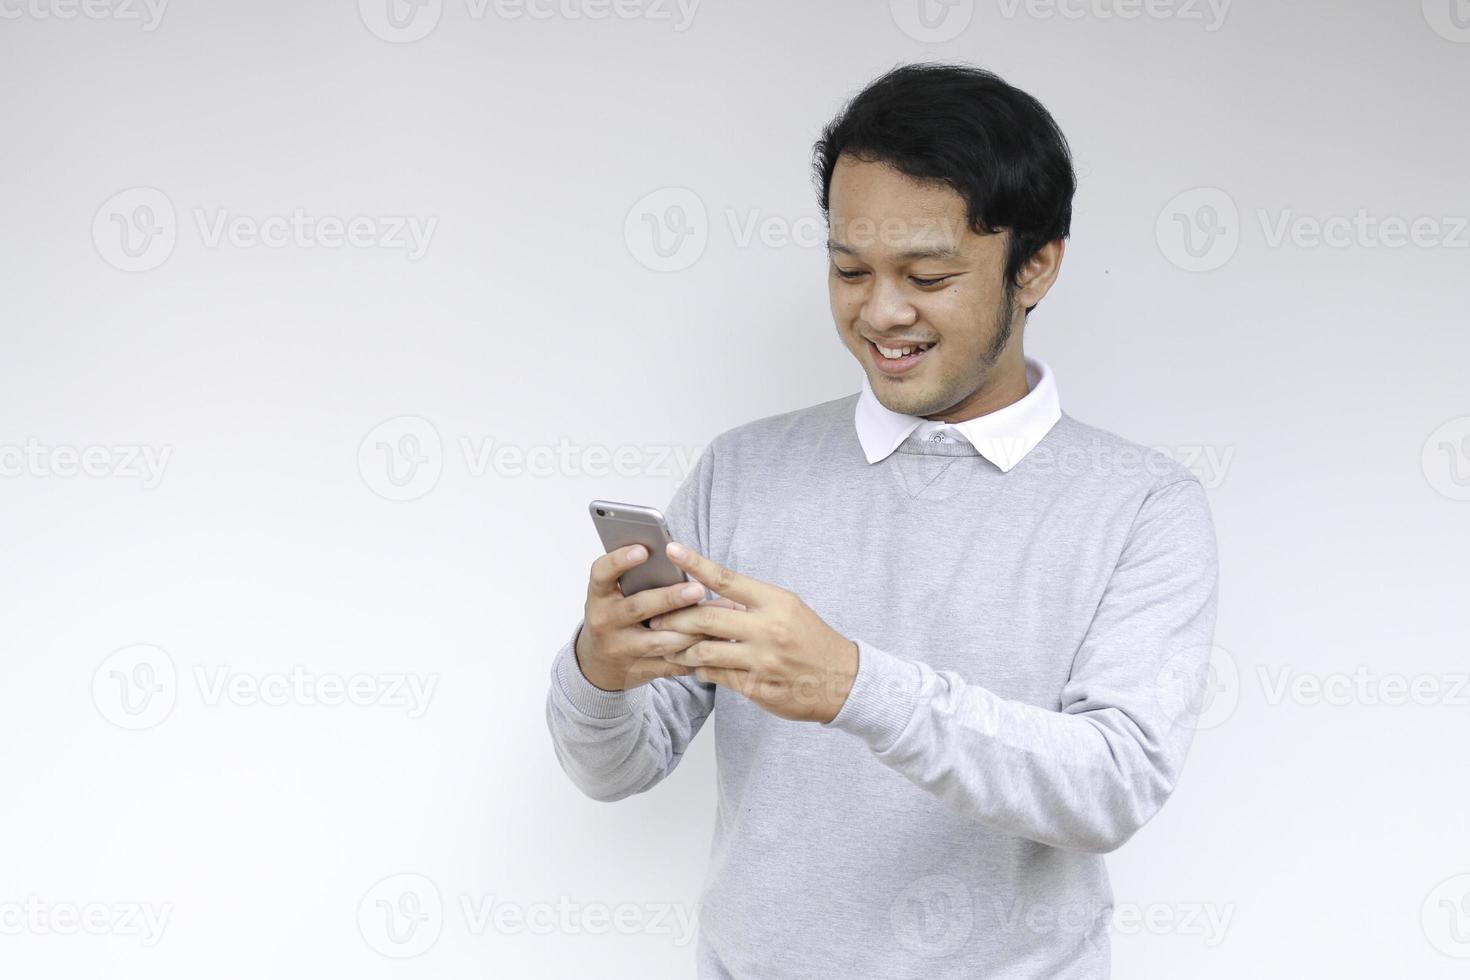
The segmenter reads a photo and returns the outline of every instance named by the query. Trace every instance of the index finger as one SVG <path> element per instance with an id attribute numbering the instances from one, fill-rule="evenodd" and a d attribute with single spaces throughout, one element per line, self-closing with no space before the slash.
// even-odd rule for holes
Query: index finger
<path id="1" fill-rule="evenodd" d="M 622 596 L 617 584 L 618 578 L 629 569 L 639 564 L 647 558 L 647 550 L 641 545 L 636 544 L 609 552 L 597 558 L 591 566 L 588 591 L 589 597 L 606 598 L 614 598 Z"/>
<path id="2" fill-rule="evenodd" d="M 722 597 L 733 599 L 749 607 L 758 607 L 769 593 L 772 587 L 761 581 L 738 573 L 711 560 L 684 546 L 671 542 L 666 547 L 666 553 L 678 567 Z"/>

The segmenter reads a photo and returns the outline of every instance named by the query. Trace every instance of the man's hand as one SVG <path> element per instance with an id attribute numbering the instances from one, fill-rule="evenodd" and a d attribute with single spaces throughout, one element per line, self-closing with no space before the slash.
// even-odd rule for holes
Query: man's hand
<path id="1" fill-rule="evenodd" d="M 858 647 L 835 631 L 794 593 L 735 572 L 675 543 L 665 549 L 675 564 L 723 598 L 734 600 L 740 609 L 710 603 L 662 614 L 649 624 L 657 632 L 673 630 L 697 639 L 681 650 L 664 656 L 668 663 L 692 668 L 696 679 L 725 686 L 748 697 L 770 713 L 789 720 L 830 722 L 842 708 L 857 672 Z"/>
<path id="2" fill-rule="evenodd" d="M 576 658 L 584 677 L 595 686 L 607 691 L 628 690 L 661 676 L 687 676 L 692 670 L 664 659 L 665 655 L 679 652 L 706 637 L 670 630 L 658 630 L 641 626 L 645 619 L 696 604 L 720 605 L 717 600 L 703 600 L 704 589 L 696 583 L 688 582 L 623 596 L 617 580 L 623 573 L 647 559 L 647 550 L 639 544 L 602 554 L 591 566 L 583 623 L 575 645 Z"/>

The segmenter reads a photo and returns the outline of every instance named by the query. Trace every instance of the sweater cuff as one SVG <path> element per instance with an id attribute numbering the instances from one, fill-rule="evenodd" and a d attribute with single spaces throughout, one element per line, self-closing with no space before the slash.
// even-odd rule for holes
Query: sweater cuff
<path id="1" fill-rule="evenodd" d="M 882 752 L 891 747 L 908 724 L 918 706 L 922 674 L 917 664 L 894 656 L 855 638 L 859 651 L 858 671 L 843 706 L 830 722 L 821 723 L 823 727 L 846 731 L 860 738 L 875 752 Z"/>
<path id="2" fill-rule="evenodd" d="M 560 650 L 557 656 L 556 671 L 557 682 L 563 696 L 577 711 L 590 718 L 602 720 L 619 718 L 641 711 L 647 696 L 646 685 L 623 691 L 606 691 L 593 684 L 582 674 L 575 652 L 576 642 L 583 624 L 579 622 L 573 632 L 571 641 Z"/>

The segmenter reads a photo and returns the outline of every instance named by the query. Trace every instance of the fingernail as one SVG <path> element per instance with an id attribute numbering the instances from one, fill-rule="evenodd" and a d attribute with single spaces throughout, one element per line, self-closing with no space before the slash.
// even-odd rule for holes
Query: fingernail
<path id="1" fill-rule="evenodd" d="M 654 617 L 649 620 L 649 626 L 651 629 L 655 629 L 659 628 L 660 621 L 660 617 Z"/>
<path id="2" fill-rule="evenodd" d="M 687 599 L 696 599 L 701 598 L 704 594 L 704 590 L 702 586 L 692 583 L 685 586 L 681 592 L 681 597 Z"/>
<path id="3" fill-rule="evenodd" d="M 671 558 L 678 559 L 684 559 L 687 555 L 687 550 L 680 544 L 671 542 L 667 546 L 667 553 Z"/>
<path id="4" fill-rule="evenodd" d="M 628 561 L 637 561 L 642 559 L 645 555 L 645 549 L 641 546 L 634 546 L 628 553 Z"/>

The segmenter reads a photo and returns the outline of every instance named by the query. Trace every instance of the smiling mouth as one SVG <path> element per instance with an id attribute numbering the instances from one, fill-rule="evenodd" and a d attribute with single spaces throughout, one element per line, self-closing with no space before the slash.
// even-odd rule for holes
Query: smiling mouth
<path id="1" fill-rule="evenodd" d="M 885 374 L 892 376 L 902 375 L 913 369 L 927 357 L 937 342 L 919 345 L 904 345 L 896 348 L 880 347 L 869 339 L 867 344 L 876 367 Z"/>

